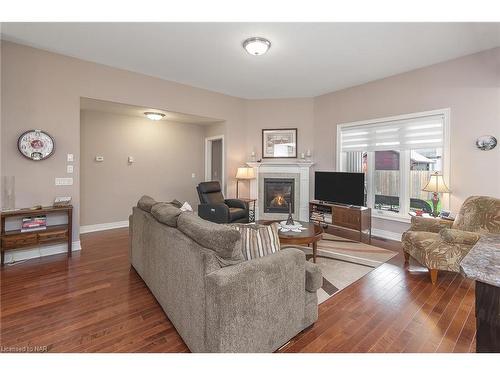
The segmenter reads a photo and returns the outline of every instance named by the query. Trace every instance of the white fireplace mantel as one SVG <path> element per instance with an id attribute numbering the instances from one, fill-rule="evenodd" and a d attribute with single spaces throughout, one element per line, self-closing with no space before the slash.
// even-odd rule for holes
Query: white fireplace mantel
<path id="1" fill-rule="evenodd" d="M 265 218 L 263 212 L 261 212 L 263 206 L 262 202 L 259 202 L 259 186 L 261 186 L 261 180 L 263 173 L 267 176 L 276 173 L 278 178 L 280 174 L 288 173 L 299 175 L 299 194 L 298 201 L 295 202 L 296 207 L 298 207 L 296 218 L 302 221 L 309 221 L 309 206 L 310 195 L 309 191 L 310 185 L 310 178 L 311 168 L 315 163 L 311 161 L 299 161 L 295 160 L 291 161 L 286 160 L 278 161 L 253 162 L 247 162 L 247 166 L 254 168 L 254 173 L 256 178 L 250 181 L 250 197 L 258 200 L 256 206 L 256 220 Z"/>

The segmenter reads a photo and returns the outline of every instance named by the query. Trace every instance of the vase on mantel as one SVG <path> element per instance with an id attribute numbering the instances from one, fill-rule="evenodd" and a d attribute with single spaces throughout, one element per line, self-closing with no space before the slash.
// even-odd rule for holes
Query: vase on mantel
<path id="1" fill-rule="evenodd" d="M 313 161 L 312 160 L 312 153 L 310 149 L 307 149 L 306 154 L 306 160 L 309 162 Z"/>
<path id="2" fill-rule="evenodd" d="M 15 210 L 15 176 L 2 176 L 1 184 L 2 194 L 2 203 L 1 205 L 2 211 Z"/>

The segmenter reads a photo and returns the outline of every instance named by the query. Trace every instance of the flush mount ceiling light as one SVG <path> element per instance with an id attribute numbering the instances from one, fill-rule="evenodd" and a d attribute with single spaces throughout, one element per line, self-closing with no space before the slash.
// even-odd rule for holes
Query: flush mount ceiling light
<path id="1" fill-rule="evenodd" d="M 243 47 L 249 54 L 254 55 L 262 55 L 266 53 L 269 49 L 271 46 L 271 42 L 268 40 L 264 38 L 258 37 L 253 37 L 246 39 L 243 43 Z"/>
<path id="2" fill-rule="evenodd" d="M 157 112 L 144 112 L 144 114 L 148 119 L 156 121 L 161 120 L 165 115 L 165 114 Z"/>

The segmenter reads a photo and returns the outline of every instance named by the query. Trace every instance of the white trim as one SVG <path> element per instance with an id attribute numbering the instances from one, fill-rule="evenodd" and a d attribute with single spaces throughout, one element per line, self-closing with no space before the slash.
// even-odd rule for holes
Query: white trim
<path id="1" fill-rule="evenodd" d="M 390 211 L 386 211 L 378 210 L 372 208 L 372 218 L 374 218 L 399 222 L 406 223 L 411 223 L 411 218 L 408 214 L 405 216 Z"/>
<path id="2" fill-rule="evenodd" d="M 23 250 L 14 250 L 5 252 L 5 259 L 4 263 L 13 265 L 17 262 L 32 259 L 34 259 L 46 256 L 64 253 L 67 253 L 67 244 L 55 244 L 57 245 L 52 245 L 30 248 Z M 81 244 L 80 240 L 72 241 L 72 252 L 81 250 Z"/>
<path id="3" fill-rule="evenodd" d="M 372 236 L 381 238 L 388 239 L 400 242 L 402 234 L 395 232 L 383 230 L 382 229 L 372 228 Z"/>
<path id="4" fill-rule="evenodd" d="M 226 174 L 225 169 L 225 144 L 224 135 L 215 135 L 217 136 L 206 137 L 205 140 L 205 181 L 211 181 L 211 151 L 212 141 L 217 140 L 222 140 L 222 170 L 221 183 L 222 189 L 224 194 L 226 194 L 225 175 Z"/>
<path id="5" fill-rule="evenodd" d="M 97 224 L 91 225 L 84 225 L 80 227 L 80 234 L 82 234 L 94 232 L 127 227 L 129 226 L 129 222 L 130 221 L 126 220 L 124 221 L 114 222 Z"/>
<path id="6" fill-rule="evenodd" d="M 450 108 L 442 108 L 444 109 L 439 109 L 421 112 L 412 113 L 381 118 L 372 119 L 353 122 L 343 123 L 337 124 L 337 127 L 341 127 L 343 128 L 347 127 L 364 125 L 371 124 L 375 124 L 385 122 L 397 121 L 402 120 L 413 119 L 421 117 L 425 117 L 441 115 L 449 117 L 450 112 Z"/>

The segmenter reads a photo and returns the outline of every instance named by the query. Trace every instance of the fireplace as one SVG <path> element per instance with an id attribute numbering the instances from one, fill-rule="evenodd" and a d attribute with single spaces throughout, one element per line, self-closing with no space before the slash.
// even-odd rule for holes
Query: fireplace
<path id="1" fill-rule="evenodd" d="M 289 209 L 288 204 L 291 203 L 291 211 L 293 214 L 295 209 L 294 204 L 295 191 L 294 193 L 295 181 L 293 178 L 264 178 L 264 213 L 288 213 Z"/>

